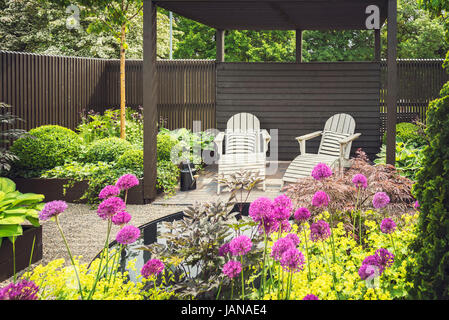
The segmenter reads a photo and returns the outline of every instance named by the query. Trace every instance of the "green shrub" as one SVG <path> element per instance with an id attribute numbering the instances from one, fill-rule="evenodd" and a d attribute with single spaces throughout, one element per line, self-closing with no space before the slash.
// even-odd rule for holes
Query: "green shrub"
<path id="1" fill-rule="evenodd" d="M 157 136 L 157 158 L 158 162 L 161 161 L 169 161 L 170 159 L 172 149 L 178 144 L 178 141 L 171 137 L 171 136 L 167 134 L 161 134 L 160 132 Z"/>
<path id="2" fill-rule="evenodd" d="M 178 182 L 178 178 L 180 173 L 178 166 L 174 164 L 170 161 L 158 161 L 157 166 L 157 181 L 156 185 L 157 189 L 164 191 L 168 196 L 173 194 Z"/>
<path id="3" fill-rule="evenodd" d="M 32 170 L 47 169 L 57 166 L 63 165 L 65 161 L 69 161 L 77 158 L 78 156 L 82 141 L 78 135 L 70 129 L 55 125 L 47 125 L 38 127 L 29 131 L 30 136 L 20 138 L 13 143 L 11 150 L 19 159 L 14 163 L 14 167 L 18 169 Z"/>
<path id="4" fill-rule="evenodd" d="M 116 166 L 122 168 L 127 168 L 133 171 L 133 172 L 137 171 L 138 172 L 142 171 L 143 173 L 143 152 L 142 150 L 134 149 L 130 149 L 132 150 L 128 150 L 124 153 L 118 158 Z"/>
<path id="5" fill-rule="evenodd" d="M 420 132 L 420 128 L 416 125 L 412 123 L 403 122 L 396 125 L 396 137 L 400 139 L 405 143 L 410 144 L 416 147 L 423 146 L 426 142 L 425 138 Z M 383 143 L 386 144 L 386 131 L 383 137 Z"/>
<path id="6" fill-rule="evenodd" d="M 417 175 L 417 181 L 412 190 L 420 205 L 420 214 L 416 239 L 412 245 L 411 255 L 415 257 L 416 263 L 407 265 L 408 280 L 415 284 L 410 292 L 411 299 L 440 299 L 445 300 L 449 299 L 449 81 L 443 87 L 440 93 L 441 97 L 431 102 L 427 114 L 427 124 L 426 133 L 429 138 L 430 142 L 424 149 L 424 157 L 422 161 L 422 168 Z"/>
<path id="7" fill-rule="evenodd" d="M 91 145 L 87 148 L 84 161 L 89 162 L 96 162 L 100 161 L 107 162 L 113 162 L 117 161 L 120 156 L 126 151 L 132 149 L 132 145 L 127 141 L 116 137 L 112 137 L 94 141 Z"/>

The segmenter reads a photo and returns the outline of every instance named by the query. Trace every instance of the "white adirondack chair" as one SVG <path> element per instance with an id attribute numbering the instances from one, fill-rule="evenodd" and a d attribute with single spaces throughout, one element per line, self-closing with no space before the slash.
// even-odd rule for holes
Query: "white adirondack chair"
<path id="1" fill-rule="evenodd" d="M 362 134 L 354 133 L 355 129 L 355 121 L 352 116 L 343 113 L 334 115 L 326 121 L 323 131 L 318 131 L 295 138 L 300 146 L 300 154 L 291 162 L 284 175 L 282 181 L 282 185 L 286 182 L 296 182 L 299 178 L 312 176 L 310 175 L 315 165 L 319 163 L 325 163 L 334 169 L 344 167 L 348 165 L 352 142 Z M 306 153 L 306 141 L 321 135 L 321 142 L 319 147 L 318 154 L 314 154 Z"/>
<path id="2" fill-rule="evenodd" d="M 248 113 L 237 113 L 228 120 L 226 132 L 220 132 L 216 137 L 214 141 L 217 145 L 219 157 L 218 164 L 218 176 L 224 176 L 232 174 L 240 170 L 254 171 L 259 173 L 259 177 L 263 178 L 263 190 L 265 190 L 266 154 L 271 137 L 265 129 L 260 130 L 260 122 L 258 118 L 252 114 Z M 220 183 L 217 183 L 217 194 L 220 194 Z M 225 141 L 225 152 L 223 155 L 223 141 Z"/>

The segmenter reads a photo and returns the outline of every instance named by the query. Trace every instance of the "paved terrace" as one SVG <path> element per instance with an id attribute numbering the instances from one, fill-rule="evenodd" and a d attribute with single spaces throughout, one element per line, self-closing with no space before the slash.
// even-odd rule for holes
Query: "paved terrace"
<path id="1" fill-rule="evenodd" d="M 179 186 L 177 187 L 175 195 L 169 198 L 165 198 L 164 196 L 160 196 L 151 204 L 156 205 L 178 205 L 182 206 L 191 205 L 195 202 L 204 202 L 214 200 L 218 198 L 225 200 L 229 197 L 229 191 L 223 186 L 222 186 L 220 195 L 217 195 L 217 182 L 215 180 L 217 176 L 217 165 L 210 165 L 200 171 L 197 183 L 197 187 L 195 190 L 187 191 L 180 191 Z M 280 189 L 282 182 L 282 178 L 290 162 L 288 161 L 277 161 L 278 166 L 275 174 L 266 176 L 266 191 L 262 191 L 262 185 L 260 184 L 256 190 L 252 190 L 250 195 L 247 201 L 250 202 L 261 196 L 273 198 L 281 194 Z"/>

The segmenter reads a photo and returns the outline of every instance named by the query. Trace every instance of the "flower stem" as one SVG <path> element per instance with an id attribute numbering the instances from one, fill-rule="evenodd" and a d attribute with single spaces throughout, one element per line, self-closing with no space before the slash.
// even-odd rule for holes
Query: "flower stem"
<path id="1" fill-rule="evenodd" d="M 13 283 L 16 283 L 17 276 L 16 273 L 16 267 L 15 250 L 15 242 L 16 238 L 14 235 L 12 238 L 12 244 L 13 260 Z"/>
<path id="2" fill-rule="evenodd" d="M 324 241 L 323 242 L 323 248 L 325 255 L 326 260 L 329 272 L 332 276 L 333 288 L 337 296 L 338 298 L 339 296 L 339 295 L 336 289 L 335 280 L 335 275 L 331 270 L 330 266 L 327 252 L 326 247 Z"/>
<path id="3" fill-rule="evenodd" d="M 240 256 L 242 268 L 241 274 L 242 288 L 242 300 L 244 300 L 244 274 L 243 269 L 244 271 L 243 262 L 243 255 Z"/>
<path id="4" fill-rule="evenodd" d="M 307 262 L 308 268 L 308 281 L 310 284 L 311 280 L 311 272 L 310 265 L 311 263 L 309 255 L 308 244 L 306 230 L 307 229 L 303 228 L 304 237 L 305 241 L 306 249 Z"/>
<path id="5" fill-rule="evenodd" d="M 64 234 L 59 222 L 58 216 L 56 214 L 55 216 L 55 221 L 60 233 L 67 250 L 68 253 L 73 267 L 75 272 L 75 273 L 78 283 L 80 295 L 82 300 L 84 300 L 81 283 L 77 269 L 74 261 L 73 256 L 70 249 L 67 241 Z"/>

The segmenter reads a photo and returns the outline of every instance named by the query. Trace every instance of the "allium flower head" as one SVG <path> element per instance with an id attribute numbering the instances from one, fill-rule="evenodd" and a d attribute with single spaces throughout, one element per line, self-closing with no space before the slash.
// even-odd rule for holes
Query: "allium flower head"
<path id="1" fill-rule="evenodd" d="M 309 294 L 305 296 L 302 300 L 318 300 L 320 299 L 316 296 L 312 294 Z"/>
<path id="2" fill-rule="evenodd" d="M 387 249 L 383 248 L 379 248 L 381 249 L 376 250 L 375 255 L 377 259 L 378 263 L 382 270 L 382 271 L 386 269 L 387 267 L 391 267 L 393 265 L 394 261 L 394 254 L 390 253 Z"/>
<path id="3" fill-rule="evenodd" d="M 273 210 L 273 204 L 272 200 L 266 197 L 259 197 L 249 205 L 249 215 L 255 222 L 259 222 L 264 221 L 268 219 L 271 219 Z"/>
<path id="4" fill-rule="evenodd" d="M 300 222 L 305 222 L 309 219 L 311 215 L 310 211 L 306 208 L 305 207 L 301 207 L 295 211 L 294 216 L 295 220 L 299 221 Z"/>
<path id="5" fill-rule="evenodd" d="M 310 237 L 313 242 L 314 242 L 327 239 L 331 234 L 330 228 L 328 223 L 323 220 L 320 220 L 315 223 L 310 224 Z"/>
<path id="6" fill-rule="evenodd" d="M 288 220 L 290 217 L 293 207 L 292 201 L 289 197 L 284 194 L 277 196 L 273 201 L 273 214 L 275 218 L 276 219 L 280 221 L 281 220 Z"/>
<path id="7" fill-rule="evenodd" d="M 319 180 L 329 177 L 332 175 L 332 171 L 330 167 L 324 163 L 318 163 L 313 169 L 311 174 L 314 179 Z"/>
<path id="8" fill-rule="evenodd" d="M 230 248 L 229 243 L 226 243 L 222 245 L 219 249 L 218 255 L 223 257 L 230 252 Z"/>
<path id="9" fill-rule="evenodd" d="M 353 177 L 352 181 L 355 187 L 357 188 L 361 188 L 366 189 L 368 185 L 367 182 L 367 178 L 362 174 L 357 174 Z"/>
<path id="10" fill-rule="evenodd" d="M 292 228 L 292 227 L 288 220 L 280 220 L 277 225 L 277 230 L 275 231 L 286 232 L 290 232 Z"/>
<path id="11" fill-rule="evenodd" d="M 135 242 L 140 236 L 140 231 L 137 227 L 130 225 L 128 225 L 119 230 L 116 236 L 116 241 L 124 245 L 130 244 Z"/>
<path id="12" fill-rule="evenodd" d="M 237 237 L 230 241 L 229 246 L 230 252 L 235 256 L 239 256 L 244 255 L 250 251 L 252 247 L 252 243 L 249 237 L 245 236 L 246 235 L 242 235 Z"/>
<path id="13" fill-rule="evenodd" d="M 58 215 L 63 212 L 67 209 L 67 205 L 66 202 L 59 200 L 54 200 L 56 201 L 51 201 L 45 204 L 44 208 L 39 213 L 39 219 L 43 221 L 47 220 Z"/>
<path id="14" fill-rule="evenodd" d="M 131 216 L 128 212 L 124 211 L 121 211 L 119 212 L 113 216 L 112 216 L 111 220 L 114 225 L 122 225 L 126 224 L 130 221 L 132 217 Z"/>
<path id="15" fill-rule="evenodd" d="M 117 180 L 116 185 L 120 190 L 127 190 L 139 184 L 139 181 L 135 175 L 131 174 L 126 174 L 122 176 Z"/>
<path id="16" fill-rule="evenodd" d="M 7 286 L 1 289 L 0 290 L 0 300 L 36 300 L 38 299 L 37 295 L 39 290 L 39 288 L 33 281 L 29 281 L 24 279 L 19 282 L 15 283 L 11 283 Z"/>
<path id="17" fill-rule="evenodd" d="M 277 240 L 273 245 L 271 249 L 271 257 L 276 260 L 279 261 L 282 257 L 283 253 L 289 249 L 293 248 L 294 250 L 295 246 L 294 242 L 291 238 L 285 237 Z"/>
<path id="18" fill-rule="evenodd" d="M 97 213 L 99 217 L 105 220 L 110 218 L 117 213 L 121 211 L 125 210 L 126 206 L 124 202 L 121 198 L 117 197 L 111 197 L 104 200 L 99 205 L 97 209 Z"/>
<path id="19" fill-rule="evenodd" d="M 327 207 L 329 203 L 330 200 L 329 197 L 324 191 L 320 190 L 314 194 L 312 201 L 312 205 L 316 207 Z"/>
<path id="20" fill-rule="evenodd" d="M 242 266 L 240 262 L 232 260 L 229 260 L 223 267 L 222 272 L 231 279 L 239 275 L 242 270 Z"/>
<path id="21" fill-rule="evenodd" d="M 98 197 L 103 200 L 104 199 L 111 197 L 119 196 L 120 194 L 120 190 L 117 186 L 113 185 L 108 185 L 102 189 L 99 194 Z"/>
<path id="22" fill-rule="evenodd" d="M 283 253 L 281 258 L 280 263 L 284 270 L 288 271 L 289 272 L 297 272 L 302 270 L 304 266 L 305 263 L 305 259 L 303 254 L 298 249 L 294 248 L 289 248 Z"/>
<path id="23" fill-rule="evenodd" d="M 291 242 L 293 242 L 295 246 L 298 246 L 300 242 L 301 242 L 299 238 L 296 234 L 292 233 L 290 233 L 288 234 L 284 237 L 289 239 L 293 241 Z"/>
<path id="24" fill-rule="evenodd" d="M 164 269 L 165 266 L 163 262 L 158 259 L 149 259 L 144 265 L 141 270 L 141 274 L 144 278 L 148 279 L 152 276 L 156 276 L 161 273 Z"/>
<path id="25" fill-rule="evenodd" d="M 390 199 L 388 195 L 384 192 L 377 192 L 374 196 L 372 201 L 373 205 L 376 209 L 380 209 L 385 207 L 390 201 Z"/>
<path id="26" fill-rule="evenodd" d="M 358 273 L 361 279 L 364 280 L 371 276 L 380 276 L 381 272 L 380 273 L 380 268 L 376 265 L 365 264 L 361 264 L 363 265 L 359 268 Z"/>
<path id="27" fill-rule="evenodd" d="M 394 221 L 390 218 L 386 218 L 382 220 L 380 227 L 382 233 L 388 234 L 393 233 L 396 229 L 396 225 Z"/>

